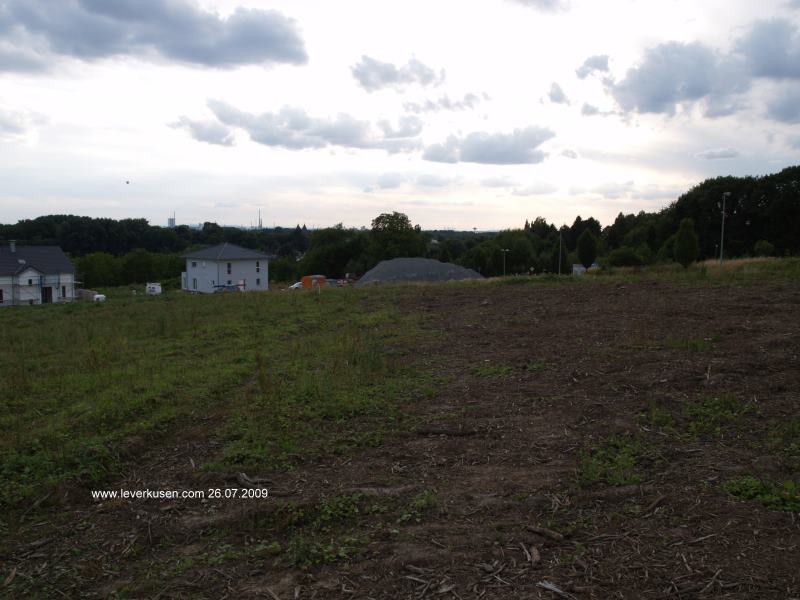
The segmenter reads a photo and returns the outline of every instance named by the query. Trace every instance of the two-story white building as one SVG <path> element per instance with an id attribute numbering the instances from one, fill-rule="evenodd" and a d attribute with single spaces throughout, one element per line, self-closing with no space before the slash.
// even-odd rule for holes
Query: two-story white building
<path id="1" fill-rule="evenodd" d="M 225 243 L 186 254 L 186 270 L 182 275 L 182 290 L 198 293 L 212 293 L 225 287 L 234 286 L 243 291 L 264 291 L 269 289 L 268 280 L 268 259 L 267 255 L 229 243 Z"/>
<path id="2" fill-rule="evenodd" d="M 70 302 L 75 299 L 75 268 L 59 246 L 18 246 L 12 241 L 6 246 L 0 246 L 0 307 L 6 306 Z"/>

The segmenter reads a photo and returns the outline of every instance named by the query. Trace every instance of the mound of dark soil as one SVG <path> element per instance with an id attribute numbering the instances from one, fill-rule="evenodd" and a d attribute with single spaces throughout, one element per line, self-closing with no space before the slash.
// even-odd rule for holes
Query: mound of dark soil
<path id="1" fill-rule="evenodd" d="M 450 263 L 444 263 L 433 259 L 419 258 L 398 258 L 390 260 L 383 261 L 363 276 L 355 285 L 359 286 L 380 283 L 427 282 L 439 282 L 455 280 L 476 279 L 484 278 L 478 272 Z"/>

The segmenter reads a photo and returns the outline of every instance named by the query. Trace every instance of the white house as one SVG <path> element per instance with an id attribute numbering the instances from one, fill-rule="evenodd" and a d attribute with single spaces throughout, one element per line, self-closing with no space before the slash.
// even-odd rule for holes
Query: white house
<path id="1" fill-rule="evenodd" d="M 268 259 L 267 255 L 232 244 L 226 243 L 186 254 L 186 270 L 182 275 L 182 289 L 190 292 L 203 293 L 212 293 L 227 286 L 235 286 L 244 291 L 261 291 L 268 290 Z"/>
<path id="2" fill-rule="evenodd" d="M 59 246 L 18 246 L 12 241 L 6 246 L 0 246 L 0 306 L 5 306 L 71 302 L 75 299 L 75 268 Z"/>

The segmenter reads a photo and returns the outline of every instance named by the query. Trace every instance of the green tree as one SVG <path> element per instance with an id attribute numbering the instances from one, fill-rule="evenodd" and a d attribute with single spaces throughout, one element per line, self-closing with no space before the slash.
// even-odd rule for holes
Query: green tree
<path id="1" fill-rule="evenodd" d="M 699 254 L 699 243 L 692 218 L 684 218 L 681 222 L 675 237 L 674 246 L 674 259 L 686 269 L 690 264 L 696 260 Z"/>
<path id="2" fill-rule="evenodd" d="M 580 235 L 577 242 L 577 252 L 579 260 L 584 267 L 588 269 L 593 263 L 597 256 L 597 239 L 587 227 Z"/>
<path id="3" fill-rule="evenodd" d="M 415 257 L 424 256 L 426 252 L 426 243 L 419 226 L 413 226 L 407 215 L 397 212 L 384 213 L 375 218 L 372 223 L 368 253 L 369 257 L 369 263 L 373 265 L 383 260 L 401 257 Z"/>
<path id="4" fill-rule="evenodd" d="M 763 257 L 768 256 L 773 256 L 775 253 L 775 246 L 769 242 L 762 239 L 755 243 L 753 251 L 755 256 Z"/>

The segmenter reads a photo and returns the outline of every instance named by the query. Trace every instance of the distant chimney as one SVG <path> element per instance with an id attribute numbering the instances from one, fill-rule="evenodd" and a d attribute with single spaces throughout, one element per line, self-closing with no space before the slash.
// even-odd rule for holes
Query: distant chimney
<path id="1" fill-rule="evenodd" d="M 16 240 L 10 240 L 9 243 L 10 252 L 13 253 L 15 253 L 16 249 Z"/>

